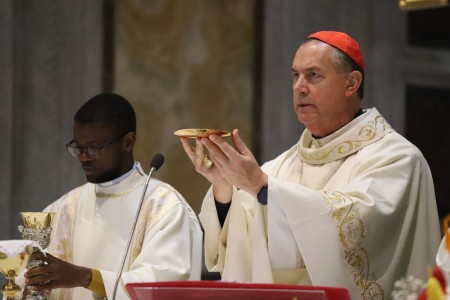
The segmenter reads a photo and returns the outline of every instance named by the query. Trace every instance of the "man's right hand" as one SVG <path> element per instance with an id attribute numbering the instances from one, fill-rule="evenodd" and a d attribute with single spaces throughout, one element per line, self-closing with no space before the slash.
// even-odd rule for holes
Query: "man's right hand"
<path id="1" fill-rule="evenodd" d="M 28 270 L 24 275 L 26 285 L 31 285 L 33 290 L 42 292 L 46 291 L 50 291 L 55 288 L 61 288 L 88 287 L 92 279 L 92 273 L 91 269 L 71 264 L 55 257 L 49 254 L 44 255 L 42 252 L 37 252 L 32 254 L 31 260 L 43 260 L 47 264 L 40 266 Z"/>
<path id="2" fill-rule="evenodd" d="M 180 137 L 180 140 L 186 153 L 191 160 L 193 164 L 196 171 L 207 179 L 213 186 L 213 192 L 215 200 L 221 203 L 228 203 L 231 201 L 232 193 L 232 184 L 222 177 L 217 167 L 213 164 L 206 164 L 208 157 L 205 152 L 204 147 L 199 138 L 196 139 L 196 143 L 195 148 L 190 144 L 189 138 L 185 137 Z"/>

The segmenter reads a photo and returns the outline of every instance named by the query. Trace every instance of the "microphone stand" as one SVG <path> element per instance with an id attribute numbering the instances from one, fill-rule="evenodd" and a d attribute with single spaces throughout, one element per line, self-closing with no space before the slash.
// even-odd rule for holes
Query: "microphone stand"
<path id="1" fill-rule="evenodd" d="M 123 270 L 126 259 L 131 243 L 140 213 L 141 209 L 149 181 L 150 181 L 153 171 L 157 170 L 159 168 L 152 166 L 149 172 L 149 174 L 146 182 L 144 188 L 140 201 L 130 234 L 129 239 L 126 246 L 125 253 L 123 257 L 117 277 L 115 283 L 113 293 L 112 300 L 115 300 L 118 286 Z"/>

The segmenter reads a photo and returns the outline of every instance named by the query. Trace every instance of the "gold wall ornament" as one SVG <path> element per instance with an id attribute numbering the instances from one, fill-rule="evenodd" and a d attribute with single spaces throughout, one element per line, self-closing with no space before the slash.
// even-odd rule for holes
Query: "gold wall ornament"
<path id="1" fill-rule="evenodd" d="M 399 0 L 399 6 L 401 10 L 413 10 L 426 9 L 439 7 L 444 6 L 449 4 L 448 0 Z"/>

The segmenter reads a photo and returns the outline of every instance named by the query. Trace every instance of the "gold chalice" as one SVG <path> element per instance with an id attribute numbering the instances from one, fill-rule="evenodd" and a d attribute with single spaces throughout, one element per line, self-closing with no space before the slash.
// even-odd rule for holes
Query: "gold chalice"
<path id="1" fill-rule="evenodd" d="M 43 249 L 47 248 L 50 242 L 50 238 L 52 227 L 51 227 L 53 219 L 55 213 L 47 212 L 21 212 L 20 214 L 23 220 L 23 225 L 19 225 L 18 229 L 24 239 L 32 240 L 37 242 Z"/>
<path id="2" fill-rule="evenodd" d="M 23 225 L 19 225 L 18 229 L 24 239 L 34 241 L 42 248 L 34 247 L 32 253 L 41 251 L 46 248 L 47 248 L 50 242 L 50 238 L 52 229 L 51 225 L 54 218 L 55 213 L 47 212 L 21 212 L 20 214 L 23 220 Z M 47 299 L 46 294 L 41 292 L 33 291 L 27 287 L 26 300 L 32 299 L 43 300 Z M 30 259 L 27 265 L 27 269 L 31 269 L 38 266 L 44 265 L 46 263 L 42 260 Z"/>
<path id="3" fill-rule="evenodd" d="M 16 276 L 25 270 L 35 242 L 30 240 L 5 240 L 0 242 L 0 272 L 7 278 L 8 282 L 2 287 L 1 291 L 7 300 L 15 300 L 17 294 L 22 290 L 15 282 Z"/>

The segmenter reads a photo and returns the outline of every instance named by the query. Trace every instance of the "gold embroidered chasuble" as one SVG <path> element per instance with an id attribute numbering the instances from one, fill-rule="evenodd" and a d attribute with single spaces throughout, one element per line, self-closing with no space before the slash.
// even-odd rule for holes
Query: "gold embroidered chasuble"
<path id="1" fill-rule="evenodd" d="M 138 163 L 129 176 L 118 183 L 102 185 L 88 183 L 69 192 L 44 210 L 56 212 L 50 245 L 48 249 L 49 253 L 75 264 L 100 270 L 105 286 L 108 298 L 112 297 L 113 289 L 139 203 L 147 177 Z M 129 299 L 125 291 L 125 283 L 182 280 L 199 280 L 201 271 L 201 255 L 202 233 L 196 215 L 180 194 L 168 184 L 152 178 L 149 183 L 146 194 L 118 289 L 116 299 Z M 73 289 L 57 289 L 52 292 L 51 299 L 95 299 L 96 295 L 83 287 Z"/>
<path id="2" fill-rule="evenodd" d="M 348 289 L 353 299 L 389 299 L 394 281 L 403 276 L 412 275 L 423 279 L 427 279 L 427 265 L 434 263 L 434 258 L 440 239 L 439 225 L 432 178 L 429 168 L 420 151 L 403 137 L 394 131 L 376 109 L 372 108 L 336 132 L 322 139 L 314 139 L 306 129 L 296 145 L 262 167 L 269 177 L 268 190 L 268 206 L 262 206 L 246 192 L 234 190 L 230 209 L 222 229 L 219 223 L 211 189 L 205 197 L 200 214 L 200 219 L 205 231 L 205 258 L 208 269 L 222 272 L 222 279 L 249 282 L 266 282 L 344 287 Z"/>

